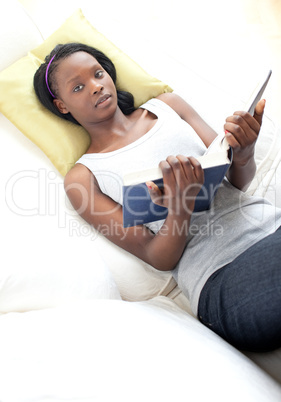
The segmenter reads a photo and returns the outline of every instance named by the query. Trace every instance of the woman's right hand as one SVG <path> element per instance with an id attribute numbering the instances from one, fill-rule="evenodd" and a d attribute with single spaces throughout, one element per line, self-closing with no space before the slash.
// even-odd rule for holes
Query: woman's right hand
<path id="1" fill-rule="evenodd" d="M 152 200 L 154 203 L 162 206 L 168 208 L 170 214 L 174 214 L 183 216 L 186 214 L 191 215 L 193 211 L 196 197 L 202 187 L 204 180 L 204 172 L 199 162 L 193 157 L 188 157 L 181 155 L 176 156 L 170 156 L 159 164 L 163 174 L 164 187 L 161 190 L 155 183 L 150 181 L 146 183 Z"/>

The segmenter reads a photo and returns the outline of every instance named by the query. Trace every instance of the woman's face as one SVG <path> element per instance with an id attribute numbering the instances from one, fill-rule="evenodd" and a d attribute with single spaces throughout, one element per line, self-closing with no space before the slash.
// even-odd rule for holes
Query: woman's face
<path id="1" fill-rule="evenodd" d="M 65 59 L 61 61 L 55 73 L 55 78 L 58 89 L 58 99 L 54 99 L 54 103 L 61 113 L 65 114 L 70 112 L 73 117 L 83 126 L 87 126 L 105 121 L 113 116 L 116 111 L 117 105 L 117 94 L 115 86 L 110 76 L 101 66 L 93 56 L 83 51 L 79 51 L 69 56 Z"/>

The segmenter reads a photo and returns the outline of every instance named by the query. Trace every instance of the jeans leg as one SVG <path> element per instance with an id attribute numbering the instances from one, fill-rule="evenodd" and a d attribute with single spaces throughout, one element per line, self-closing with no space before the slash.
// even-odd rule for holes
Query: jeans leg
<path id="1" fill-rule="evenodd" d="M 257 351 L 269 351 L 281 346 L 281 229 L 279 228 L 276 232 L 257 243 L 251 247 L 229 264 L 215 272 L 208 280 L 202 290 L 200 297 L 198 309 L 198 315 L 201 322 L 239 349 Z"/>

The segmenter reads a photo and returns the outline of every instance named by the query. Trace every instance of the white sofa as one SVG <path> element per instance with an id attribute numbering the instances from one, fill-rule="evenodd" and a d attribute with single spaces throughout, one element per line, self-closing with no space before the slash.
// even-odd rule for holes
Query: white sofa
<path id="1" fill-rule="evenodd" d="M 265 354 L 241 353 L 203 326 L 191 315 L 188 303 L 169 273 L 161 273 L 116 247 L 90 228 L 75 213 L 65 199 L 62 177 L 43 153 L 0 113 L 1 151 L 1 185 L 6 195 L 1 197 L 1 218 L 2 240 L 0 278 L 0 402 L 63 401 L 133 402 L 184 401 L 281 401 L 281 350 Z M 176 1 L 172 10 L 159 0 L 152 2 L 144 1 L 137 13 L 129 1 L 100 3 L 91 1 L 11 0 L 6 4 L 0 4 L 0 70 L 4 69 L 38 45 L 77 8 L 81 7 L 87 18 L 100 30 L 151 73 L 166 81 L 188 100 L 219 131 L 225 118 L 241 100 L 237 88 L 239 81 L 244 90 L 254 81 L 250 68 L 245 72 L 250 82 L 233 79 L 227 90 L 225 84 L 230 72 L 224 77 L 210 60 L 209 68 L 188 60 L 184 52 L 175 54 L 175 48 L 186 48 L 185 39 L 190 37 L 191 26 L 180 26 L 186 36 L 179 39 L 176 34 L 179 27 L 176 17 L 183 23 L 180 2 Z M 281 128 L 266 115 L 257 148 L 256 157 L 258 165 L 257 175 L 249 191 L 266 197 L 281 207 Z M 189 42 L 190 51 L 194 51 L 205 42 L 199 34 Z M 199 9 L 190 0 L 188 22 L 192 22 L 193 14 L 198 17 Z M 204 13 L 203 22 L 208 23 L 210 15 Z M 216 56 L 222 43 L 212 50 Z M 161 40 L 168 41 L 164 50 Z M 128 29 L 134 30 L 134 35 L 127 34 Z M 153 35 L 154 43 L 148 39 Z"/>

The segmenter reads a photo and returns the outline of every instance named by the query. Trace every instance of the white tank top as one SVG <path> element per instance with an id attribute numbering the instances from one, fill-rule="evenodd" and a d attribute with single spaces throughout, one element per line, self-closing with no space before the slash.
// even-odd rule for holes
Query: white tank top
<path id="1" fill-rule="evenodd" d="M 281 225 L 281 210 L 277 209 L 263 199 L 249 196 L 238 190 L 225 180 L 217 193 L 214 201 L 210 210 L 192 215 L 189 235 L 187 241 L 187 246 L 173 274 L 183 292 L 190 300 L 192 311 L 196 315 L 200 293 L 208 278 L 218 269 L 231 261 L 252 245 L 274 231 Z M 123 175 L 130 172 L 155 167 L 168 156 L 181 154 L 197 157 L 203 154 L 206 149 L 201 139 L 191 127 L 171 108 L 163 102 L 157 99 L 153 99 L 141 106 L 157 116 L 157 121 L 150 131 L 134 142 L 118 150 L 106 153 L 90 154 L 83 155 L 77 162 L 86 166 L 95 176 L 102 191 L 114 200 L 122 205 L 122 187 Z M 162 225 L 163 220 L 147 225 L 156 233 Z"/>

